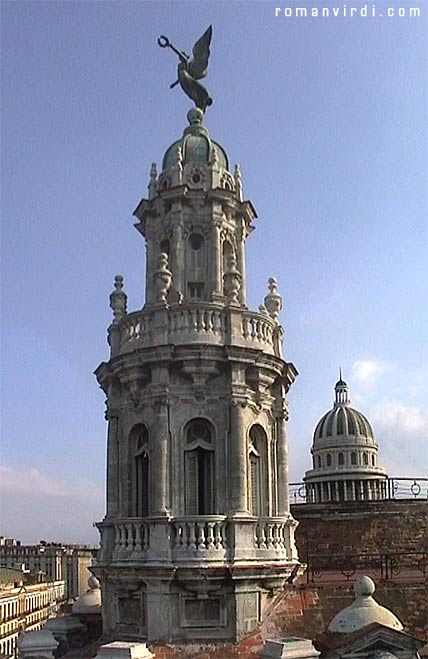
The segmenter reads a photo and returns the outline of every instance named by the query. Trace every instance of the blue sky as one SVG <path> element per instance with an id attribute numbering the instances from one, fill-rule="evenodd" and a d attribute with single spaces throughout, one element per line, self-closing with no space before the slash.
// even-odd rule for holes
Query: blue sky
<path id="1" fill-rule="evenodd" d="M 290 393 L 290 451 L 292 480 L 300 480 L 310 463 L 311 434 L 318 419 L 331 405 L 339 365 L 350 385 L 352 403 L 370 418 L 378 440 L 381 463 L 391 475 L 423 476 L 427 466 L 427 343 L 426 339 L 428 90 L 427 73 L 428 2 L 395 0 L 377 2 L 378 18 L 275 18 L 275 7 L 344 7 L 339 1 L 215 2 L 2 2 L 2 333 L 2 532 L 29 542 L 44 537 L 55 540 L 96 541 L 97 535 L 90 525 L 104 513 L 105 445 L 104 397 L 91 372 L 109 356 L 104 334 L 112 316 L 107 302 L 115 273 L 123 273 L 131 310 L 142 307 L 144 288 L 144 243 L 133 226 L 132 210 L 146 193 L 150 165 L 181 135 L 190 103 L 178 88 L 168 89 L 176 74 L 175 57 L 155 44 L 162 33 L 187 52 L 211 22 L 214 32 L 207 85 L 215 101 L 205 119 L 212 136 L 227 149 L 231 162 L 241 164 L 245 194 L 258 210 L 257 229 L 247 242 L 248 304 L 256 309 L 265 295 L 267 276 L 276 275 L 285 301 L 282 321 L 286 331 L 286 359 L 295 363 L 300 374 Z M 387 8 L 420 7 L 421 17 L 386 17 Z"/>

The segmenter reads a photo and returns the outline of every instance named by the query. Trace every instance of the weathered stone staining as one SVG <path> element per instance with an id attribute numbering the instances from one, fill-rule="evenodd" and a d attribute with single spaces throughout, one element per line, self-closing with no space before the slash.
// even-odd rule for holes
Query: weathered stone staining
<path id="1" fill-rule="evenodd" d="M 243 200 L 242 176 L 238 165 L 231 174 L 226 151 L 212 139 L 203 123 L 203 112 L 196 107 L 188 113 L 189 124 L 182 136 L 166 150 L 160 174 L 152 163 L 147 198 L 142 200 L 135 211 L 136 227 L 146 242 L 146 299 L 143 309 L 128 314 L 122 279 L 117 277 L 111 301 L 114 319 L 108 330 L 111 358 L 96 369 L 96 376 L 107 397 L 108 438 L 107 513 L 100 524 L 101 548 L 95 572 L 101 583 L 104 633 L 119 640 L 161 640 L 169 642 L 236 640 L 251 632 L 262 618 L 268 597 L 279 590 L 299 565 L 293 537 L 296 524 L 289 511 L 286 395 L 298 371 L 282 358 L 283 330 L 278 321 L 282 303 L 275 279 L 269 279 L 269 291 L 259 311 L 250 311 L 246 305 L 245 241 L 253 230 L 256 214 L 251 202 Z"/>

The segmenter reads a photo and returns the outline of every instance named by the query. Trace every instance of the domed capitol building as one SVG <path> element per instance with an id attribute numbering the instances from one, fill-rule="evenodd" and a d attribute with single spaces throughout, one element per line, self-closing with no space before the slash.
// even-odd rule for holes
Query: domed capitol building
<path id="1" fill-rule="evenodd" d="M 378 447 L 371 424 L 364 415 L 350 405 L 348 384 L 340 377 L 335 386 L 335 400 L 332 408 L 320 419 L 315 428 L 311 450 L 314 468 L 306 472 L 304 479 L 306 487 L 306 500 L 311 503 L 338 501 L 374 500 L 387 498 L 387 474 L 378 464 Z"/>

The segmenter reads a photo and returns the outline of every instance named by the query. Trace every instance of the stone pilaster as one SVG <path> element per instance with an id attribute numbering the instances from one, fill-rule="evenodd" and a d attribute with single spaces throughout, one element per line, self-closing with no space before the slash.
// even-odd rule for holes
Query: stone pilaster
<path id="1" fill-rule="evenodd" d="M 230 410 L 231 419 L 230 446 L 230 489 L 231 509 L 234 515 L 248 515 L 247 492 L 247 464 L 246 433 L 244 415 L 246 402 L 233 399 Z"/>
<path id="2" fill-rule="evenodd" d="M 278 415 L 276 420 L 277 432 L 277 450 L 278 472 L 278 506 L 277 515 L 285 515 L 289 513 L 289 486 L 288 463 L 288 451 L 286 431 L 285 413 L 283 412 Z"/>
<path id="3" fill-rule="evenodd" d="M 168 515 L 167 504 L 168 455 L 168 415 L 167 398 L 154 400 L 154 407 L 157 419 L 154 428 L 151 459 L 151 471 L 150 476 L 151 488 L 150 507 L 152 516 L 164 516 Z"/>

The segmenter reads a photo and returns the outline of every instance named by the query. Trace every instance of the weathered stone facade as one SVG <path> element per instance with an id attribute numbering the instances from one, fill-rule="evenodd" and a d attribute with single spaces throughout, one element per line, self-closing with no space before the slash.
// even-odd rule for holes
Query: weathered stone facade
<path id="1" fill-rule="evenodd" d="M 266 601 L 299 567 L 294 541 L 295 522 L 288 508 L 287 405 L 286 394 L 296 376 L 296 368 L 282 358 L 283 330 L 277 319 L 283 303 L 274 278 L 269 279 L 269 291 L 257 313 L 246 308 L 245 244 L 257 215 L 250 201 L 244 201 L 239 166 L 231 173 L 225 151 L 212 140 L 202 122 L 203 115 L 197 108 L 188 112 L 189 125 L 182 137 L 167 150 L 159 177 L 153 164 L 151 169 L 148 199 L 142 200 L 135 211 L 136 227 L 146 240 L 146 302 L 142 310 L 129 314 L 121 276 L 117 276 L 110 302 L 115 318 L 109 329 L 110 359 L 95 371 L 107 398 L 108 439 L 107 514 L 100 524 L 101 550 L 95 572 L 102 586 L 104 633 L 116 638 L 159 640 L 170 642 L 236 640 L 253 631 L 263 617 Z"/>

